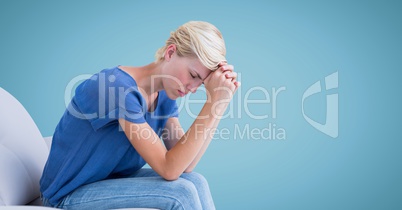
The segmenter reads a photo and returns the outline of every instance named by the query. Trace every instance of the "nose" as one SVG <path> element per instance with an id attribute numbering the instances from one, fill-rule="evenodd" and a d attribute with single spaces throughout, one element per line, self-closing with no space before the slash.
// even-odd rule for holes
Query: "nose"
<path id="1" fill-rule="evenodd" d="M 190 92 L 195 93 L 197 89 L 200 85 L 193 83 L 195 84 L 189 84 L 187 87 L 187 88 Z"/>
<path id="2" fill-rule="evenodd" d="M 189 89 L 190 92 L 195 93 L 198 87 L 196 86 L 194 87 Z"/>

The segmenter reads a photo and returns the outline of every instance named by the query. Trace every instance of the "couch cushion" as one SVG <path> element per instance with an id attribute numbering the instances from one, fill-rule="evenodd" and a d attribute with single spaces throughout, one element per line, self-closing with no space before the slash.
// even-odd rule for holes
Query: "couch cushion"
<path id="1" fill-rule="evenodd" d="M 33 120 L 23 106 L 9 93 L 0 87 L 0 176 L 0 199 L 3 205 L 23 205 L 33 200 L 39 196 L 39 181 L 49 152 L 45 142 L 41 134 Z"/>

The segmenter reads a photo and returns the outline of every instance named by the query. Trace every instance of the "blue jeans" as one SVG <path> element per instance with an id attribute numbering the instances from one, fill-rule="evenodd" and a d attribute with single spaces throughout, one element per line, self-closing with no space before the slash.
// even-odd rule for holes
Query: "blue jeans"
<path id="1" fill-rule="evenodd" d="M 187 173 L 183 173 L 176 181 L 167 181 L 157 174 L 154 170 L 147 168 L 142 168 L 129 177 L 116 179 L 108 179 L 82 186 L 63 198 L 63 200 L 57 205 L 52 207 L 67 209 L 106 209 L 129 208 L 150 208 L 178 210 L 202 209 L 206 210 L 215 209 L 214 203 L 210 191 L 207 181 L 201 174 L 195 172 Z M 44 206 L 52 206 L 48 203 L 46 198 L 42 198 Z"/>

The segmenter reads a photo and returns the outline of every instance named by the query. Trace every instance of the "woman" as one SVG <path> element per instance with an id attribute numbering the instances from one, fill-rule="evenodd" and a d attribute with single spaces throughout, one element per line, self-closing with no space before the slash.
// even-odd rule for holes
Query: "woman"
<path id="1" fill-rule="evenodd" d="M 218 29 L 210 23 L 198 21 L 191 21 L 179 27 L 168 39 L 165 46 L 156 52 L 156 61 L 148 65 L 140 67 L 119 66 L 103 70 L 77 86 L 75 94 L 55 130 L 52 146 L 40 183 L 43 203 L 47 206 L 69 209 L 103 209 L 136 207 L 166 209 L 215 209 L 212 197 L 207 182 L 203 176 L 192 171 L 206 150 L 213 136 L 210 132 L 216 128 L 234 93 L 240 85 L 232 66 L 227 64 L 225 60 L 226 51 L 224 41 Z M 175 99 L 185 96 L 189 91 L 194 93 L 201 84 L 206 85 L 207 101 L 191 126 L 185 134 L 178 120 L 178 109 Z M 147 162 L 152 169 L 142 168 Z"/>

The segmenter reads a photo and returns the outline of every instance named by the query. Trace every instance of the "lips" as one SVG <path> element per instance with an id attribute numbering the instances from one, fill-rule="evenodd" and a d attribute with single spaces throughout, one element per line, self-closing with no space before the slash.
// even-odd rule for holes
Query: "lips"
<path id="1" fill-rule="evenodd" d="M 181 92 L 183 91 L 178 90 L 178 92 L 180 96 L 181 97 L 185 96 L 185 93 Z"/>

